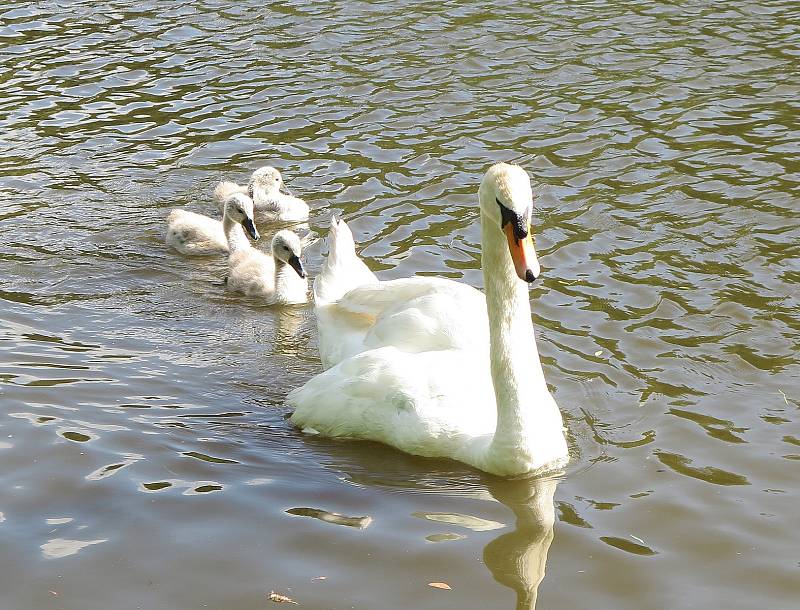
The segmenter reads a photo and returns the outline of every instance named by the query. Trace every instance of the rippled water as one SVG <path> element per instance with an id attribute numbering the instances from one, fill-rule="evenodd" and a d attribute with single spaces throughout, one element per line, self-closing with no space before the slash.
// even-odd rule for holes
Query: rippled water
<path id="1" fill-rule="evenodd" d="M 797 514 L 800 449 L 800 120 L 800 19 L 795 2 L 493 3 L 365 2 L 206 2 L 13 2 L 0 10 L 0 219 L 0 592 L 2 609 L 264 608 L 272 590 L 311 608 L 533 608 L 580 608 L 796 608 L 800 597 Z M 332 210 L 349 220 L 368 262 L 384 279 L 429 272 L 480 285 L 476 189 L 483 170 L 497 159 L 524 164 L 537 183 L 536 232 L 545 278 L 531 293 L 545 371 L 568 424 L 574 460 L 557 480 L 500 481 L 450 462 L 414 458 L 380 446 L 303 437 L 286 422 L 285 393 L 319 371 L 313 314 L 307 306 L 273 311 L 222 291 L 225 260 L 189 260 L 164 250 L 163 217 L 173 206 L 211 213 L 210 190 L 220 177 L 242 178 L 260 164 L 274 164 L 312 207 L 311 227 L 322 235 Z M 307 254 L 310 271 L 320 269 L 320 244 Z"/>

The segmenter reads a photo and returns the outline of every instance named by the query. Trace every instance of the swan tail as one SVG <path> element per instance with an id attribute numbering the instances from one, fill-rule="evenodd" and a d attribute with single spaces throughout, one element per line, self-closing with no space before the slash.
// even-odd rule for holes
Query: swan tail
<path id="1" fill-rule="evenodd" d="M 329 252 L 322 269 L 314 282 L 314 292 L 315 300 L 318 306 L 337 301 L 350 290 L 360 285 L 378 282 L 377 278 L 359 258 L 355 250 L 355 244 L 352 233 L 345 221 L 332 216 L 330 230 L 328 238 Z"/>
<path id="2" fill-rule="evenodd" d="M 332 214 L 328 239 L 329 253 L 326 263 L 332 266 L 340 266 L 347 263 L 349 259 L 357 258 L 354 239 L 351 230 L 344 220 L 337 219 L 335 215 Z"/>
<path id="3" fill-rule="evenodd" d="M 220 181 L 214 189 L 214 200 L 219 204 L 223 204 L 228 198 L 234 194 L 239 193 L 247 194 L 247 188 L 230 181 Z"/>

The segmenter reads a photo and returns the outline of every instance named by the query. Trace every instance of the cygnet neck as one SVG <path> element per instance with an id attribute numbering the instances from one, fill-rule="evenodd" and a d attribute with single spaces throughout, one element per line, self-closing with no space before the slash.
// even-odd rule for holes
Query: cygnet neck
<path id="1" fill-rule="evenodd" d="M 230 254 L 240 251 L 251 248 L 251 244 L 247 238 L 241 224 L 226 214 L 223 219 L 223 227 L 228 242 Z"/>
<path id="2" fill-rule="evenodd" d="M 253 184 L 250 189 L 251 191 L 251 198 L 255 201 L 262 202 L 266 200 L 274 199 L 280 192 L 278 188 L 271 184 L 266 186 L 259 184 Z"/>

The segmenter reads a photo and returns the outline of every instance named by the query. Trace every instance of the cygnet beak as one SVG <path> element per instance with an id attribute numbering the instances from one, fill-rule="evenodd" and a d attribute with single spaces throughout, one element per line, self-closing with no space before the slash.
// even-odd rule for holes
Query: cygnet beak
<path id="1" fill-rule="evenodd" d="M 294 196 L 291 192 L 285 184 L 286 183 L 281 183 L 281 185 L 279 188 L 279 192 L 290 196 Z"/>
<path id="2" fill-rule="evenodd" d="M 254 241 L 258 241 L 260 236 L 256 228 L 252 219 L 247 217 L 241 223 L 245 230 Z"/>
<path id="3" fill-rule="evenodd" d="M 301 278 L 306 278 L 306 273 L 303 266 L 301 261 L 296 255 L 292 255 L 287 261 L 290 266 L 294 269 Z"/>

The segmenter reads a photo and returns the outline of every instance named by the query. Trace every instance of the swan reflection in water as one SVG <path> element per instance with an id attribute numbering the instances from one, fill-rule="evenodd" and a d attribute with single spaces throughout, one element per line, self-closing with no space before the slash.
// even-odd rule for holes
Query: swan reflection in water
<path id="1" fill-rule="evenodd" d="M 275 325 L 275 333 L 273 343 L 273 354 L 296 357 L 304 353 L 305 345 L 298 338 L 302 329 L 304 319 L 306 314 L 303 306 L 293 305 L 295 306 L 284 306 L 273 308 L 271 313 L 274 315 Z"/>
<path id="2" fill-rule="evenodd" d="M 535 610 L 539 584 L 544 578 L 547 555 L 554 536 L 555 509 L 553 499 L 558 480 L 554 478 L 540 479 L 497 481 L 490 483 L 488 487 L 492 497 L 512 510 L 516 517 L 516 526 L 513 531 L 502 534 L 489 542 L 484 548 L 483 554 L 484 562 L 497 582 L 515 591 L 517 597 L 516 610 Z M 369 516 L 351 517 L 319 509 L 307 508 L 293 508 L 285 511 L 291 515 L 311 517 L 330 523 L 363 529 L 369 526 L 373 519 Z M 467 520 L 473 525 L 464 525 L 478 531 L 503 526 L 498 523 L 464 515 L 415 513 L 416 516 L 432 520 L 463 524 Z"/>
<path id="3" fill-rule="evenodd" d="M 501 503 L 512 511 L 515 517 L 514 528 L 505 527 L 502 533 L 490 540 L 483 549 L 483 560 L 495 580 L 516 593 L 516 610 L 535 610 L 539 585 L 544 578 L 548 553 L 554 537 L 555 510 L 554 495 L 563 473 L 557 472 L 545 477 L 503 479 L 484 474 L 476 478 L 464 477 L 463 471 L 431 473 L 427 462 L 420 462 L 415 458 L 371 445 L 336 445 L 324 439 L 315 439 L 330 454 L 347 459 L 335 463 L 347 473 L 346 478 L 350 483 L 368 488 L 375 487 L 421 491 Z M 463 527 L 477 532 L 501 529 L 503 524 L 479 517 L 455 513 L 413 512 L 413 516 Z M 450 548 L 457 553 L 457 543 Z M 443 539 L 456 540 L 463 536 Z"/>
<path id="4" fill-rule="evenodd" d="M 516 610 L 531 610 L 535 608 L 539 585 L 544 578 L 547 555 L 554 536 L 555 506 L 553 498 L 559 480 L 553 477 L 518 480 L 495 480 L 488 483 L 489 491 L 494 498 L 511 509 L 516 516 L 516 527 L 513 531 L 502 534 L 488 543 L 483 552 L 484 561 L 496 581 L 514 590 L 517 596 Z"/>

